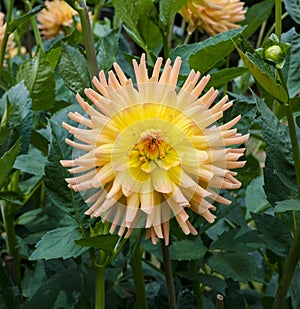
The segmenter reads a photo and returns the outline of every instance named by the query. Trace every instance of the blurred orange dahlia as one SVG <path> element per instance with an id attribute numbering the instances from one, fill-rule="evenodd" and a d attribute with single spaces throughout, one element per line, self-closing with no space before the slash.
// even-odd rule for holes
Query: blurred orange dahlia
<path id="1" fill-rule="evenodd" d="M 41 11 L 37 16 L 37 20 L 40 22 L 39 28 L 42 36 L 46 39 L 50 39 L 58 36 L 63 33 L 64 27 L 69 27 L 73 22 L 73 16 L 77 15 L 77 12 L 63 0 L 56 0 L 50 1 L 46 0 L 45 3 L 46 8 Z"/>
<path id="2" fill-rule="evenodd" d="M 208 34 L 213 36 L 219 33 L 224 32 L 230 29 L 238 28 L 240 26 L 234 23 L 239 22 L 245 19 L 245 12 L 246 12 L 243 8 L 244 3 L 239 0 L 188 0 L 184 6 L 179 12 L 183 17 L 188 24 L 187 32 L 190 34 L 196 30 L 203 32 L 207 32 Z"/>
<path id="3" fill-rule="evenodd" d="M 210 223 L 216 219 L 212 213 L 216 208 L 212 204 L 214 200 L 227 206 L 231 202 L 219 195 L 217 189 L 238 189 L 242 184 L 235 178 L 236 173 L 229 169 L 244 167 L 245 161 L 237 161 L 245 153 L 243 148 L 227 148 L 226 146 L 245 143 L 249 135 L 241 135 L 232 127 L 240 120 L 240 116 L 219 126 L 216 121 L 222 118 L 223 112 L 232 106 L 226 95 L 217 103 L 212 105 L 219 92 L 211 88 L 204 95 L 200 96 L 209 80 L 209 76 L 205 76 L 199 81 L 200 73 L 192 70 L 181 88 L 177 91 L 176 86 L 182 59 L 177 58 L 172 66 L 169 58 L 160 74 L 163 58 L 158 58 L 149 78 L 144 54 L 139 64 L 133 60 L 136 81 L 136 85 L 127 78 L 118 64 L 114 63 L 115 73 L 109 71 L 107 80 L 103 71 L 92 80 L 96 90 L 85 89 L 86 96 L 95 106 L 90 106 L 78 93 L 76 98 L 86 115 L 69 112 L 69 117 L 80 125 L 75 127 L 63 122 L 63 127 L 73 134 L 76 142 L 66 138 L 66 143 L 74 148 L 72 160 L 62 160 L 61 164 L 68 168 L 73 177 L 66 179 L 69 187 L 75 191 L 80 191 L 90 208 L 85 212 L 92 217 L 102 217 L 102 221 L 111 221 L 110 233 L 114 233 L 119 225 L 118 234 L 128 238 L 135 227 L 145 227 L 147 231 L 146 237 L 151 237 L 153 244 L 157 238 L 165 239 L 165 244 L 169 243 L 169 229 L 170 218 L 174 216 L 185 234 L 197 234 L 196 229 L 190 224 L 187 208 L 202 216 Z"/>

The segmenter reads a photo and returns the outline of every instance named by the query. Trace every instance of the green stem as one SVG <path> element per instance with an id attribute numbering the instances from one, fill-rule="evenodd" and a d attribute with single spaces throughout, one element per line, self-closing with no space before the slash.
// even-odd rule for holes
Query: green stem
<path id="1" fill-rule="evenodd" d="M 285 110 L 287 117 L 290 136 L 292 148 L 292 153 L 295 167 L 296 179 L 297 186 L 298 192 L 298 199 L 300 199 L 300 153 L 298 139 L 297 135 L 295 122 L 294 119 L 290 100 L 289 99 L 285 106 Z M 283 73 L 281 69 L 277 69 L 277 71 L 280 81 L 287 93 L 289 93 L 288 90 L 287 85 L 285 81 Z"/>
<path id="2" fill-rule="evenodd" d="M 94 39 L 92 30 L 89 16 L 88 11 L 85 0 L 80 0 L 79 3 L 80 7 L 77 10 L 79 14 L 82 28 L 83 38 L 87 59 L 89 69 L 90 77 L 91 79 L 98 74 L 98 66 L 94 44 Z"/>
<path id="3" fill-rule="evenodd" d="M 10 0 L 8 6 L 6 17 L 6 27 L 0 51 L 0 78 L 2 77 L 4 60 L 5 56 L 8 39 L 9 38 L 8 27 L 12 18 L 12 14 L 14 5 L 14 0 Z"/>
<path id="4" fill-rule="evenodd" d="M 288 123 L 291 141 L 292 147 L 292 151 L 295 168 L 296 176 L 296 180 L 298 192 L 298 199 L 300 199 L 300 155 L 298 141 L 294 119 L 290 102 L 289 101 L 287 106 L 285 106 L 285 107 Z"/>
<path id="5" fill-rule="evenodd" d="M 131 259 L 133 276 L 134 280 L 135 290 L 136 295 L 137 307 L 140 309 L 148 309 L 147 304 L 145 288 L 144 281 L 144 277 L 142 265 L 142 249 L 139 242 L 138 243 L 134 249 L 133 254 Z"/>
<path id="6" fill-rule="evenodd" d="M 21 291 L 21 281 L 20 260 L 19 252 L 17 246 L 16 234 L 15 231 L 14 216 L 11 212 L 12 205 L 8 202 L 4 201 L 1 201 L 1 209 L 3 220 L 4 228 L 6 235 L 6 242 L 8 254 L 14 258 L 14 268 L 15 282 L 16 284 L 19 288 Z"/>
<path id="7" fill-rule="evenodd" d="M 259 48 L 261 45 L 263 40 L 263 36 L 266 28 L 267 23 L 266 21 L 264 22 L 263 23 L 260 29 L 258 39 L 256 44 L 256 48 Z"/>
<path id="8" fill-rule="evenodd" d="M 275 32 L 279 40 L 279 42 L 281 42 L 282 24 L 282 0 L 275 0 Z"/>
<path id="9" fill-rule="evenodd" d="M 105 269 L 106 268 L 98 265 L 95 265 L 95 272 L 96 278 L 95 285 L 95 309 L 104 309 L 105 307 L 105 277 L 104 275 Z"/>
<path id="10" fill-rule="evenodd" d="M 40 34 L 35 17 L 31 17 L 30 19 L 31 25 L 33 30 L 36 43 L 37 46 L 44 52 L 42 40 Z M 27 0 L 23 0 L 24 3 L 27 10 L 30 11 L 32 10 L 32 6 L 30 2 Z"/>
<path id="11" fill-rule="evenodd" d="M 288 258 L 280 281 L 272 308 L 273 309 L 279 309 L 283 308 L 283 304 L 286 298 L 287 292 L 289 288 L 295 269 L 296 266 L 300 256 L 300 227 L 296 232 L 296 234 L 289 252 Z"/>
<path id="12" fill-rule="evenodd" d="M 98 20 L 99 16 L 99 14 L 104 3 L 104 0 L 98 0 L 98 2 L 96 2 L 94 9 L 94 13 L 92 23 L 92 29 L 94 32 L 96 21 Z"/>
<path id="13" fill-rule="evenodd" d="M 300 257 L 300 220 L 297 225 L 298 227 L 295 232 L 295 236 L 292 243 L 279 284 L 273 305 L 272 309 L 279 309 L 283 307 L 283 302 L 285 301 L 288 290 L 297 264 Z M 291 141 L 292 146 L 292 150 L 295 168 L 298 193 L 298 197 L 300 200 L 300 155 L 298 141 L 297 137 L 295 124 L 290 102 L 290 100 L 285 107 L 288 123 Z M 279 77 L 286 90 L 287 90 L 286 84 L 281 70 L 278 70 Z"/>
<path id="14" fill-rule="evenodd" d="M 95 309 L 104 309 L 105 307 L 105 274 L 104 276 L 105 269 L 116 256 L 117 256 L 124 245 L 126 243 L 127 239 L 122 239 L 120 238 L 115 247 L 111 256 L 108 256 L 104 251 L 100 250 L 99 255 L 97 260 L 96 258 L 96 254 L 95 250 L 90 250 L 90 254 L 94 264 L 95 274 Z"/>
<path id="15" fill-rule="evenodd" d="M 168 293 L 169 305 L 169 309 L 176 309 L 176 300 L 174 282 L 173 277 L 171 264 L 168 247 L 165 245 L 164 241 L 161 241 L 162 253 L 164 262 L 165 272 L 166 282 Z"/>
<path id="16" fill-rule="evenodd" d="M 202 292 L 201 285 L 196 280 L 192 280 L 192 287 L 195 294 L 197 298 L 198 302 L 198 307 L 199 309 L 203 309 L 203 305 Z M 190 262 L 190 269 L 192 273 L 198 273 L 198 261 L 196 260 L 194 260 Z"/>

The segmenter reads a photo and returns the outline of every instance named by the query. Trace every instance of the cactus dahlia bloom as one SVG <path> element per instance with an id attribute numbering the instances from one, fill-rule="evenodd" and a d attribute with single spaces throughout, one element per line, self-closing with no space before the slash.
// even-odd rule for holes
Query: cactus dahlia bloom
<path id="1" fill-rule="evenodd" d="M 178 12 L 181 14 L 188 24 L 188 33 L 190 34 L 197 29 L 201 32 L 207 32 L 208 34 L 213 36 L 219 33 L 224 32 L 230 29 L 238 28 L 240 26 L 234 23 L 239 22 L 245 19 L 245 11 L 243 8 L 244 3 L 239 0 L 188 0 L 183 8 Z"/>
<path id="2" fill-rule="evenodd" d="M 118 234 L 128 237 L 135 227 L 145 227 L 154 244 L 157 238 L 165 238 L 165 244 L 169 243 L 169 221 L 173 215 L 185 234 L 197 234 L 196 230 L 190 223 L 186 208 L 190 209 L 211 222 L 215 221 L 213 201 L 228 205 L 230 201 L 217 194 L 218 189 L 235 189 L 240 187 L 241 183 L 235 179 L 236 172 L 229 170 L 242 167 L 245 162 L 237 160 L 244 154 L 244 149 L 225 147 L 231 145 L 244 143 L 248 139 L 248 135 L 241 135 L 232 127 L 239 121 L 240 116 L 228 122 L 218 126 L 216 121 L 222 118 L 223 112 L 233 105 L 226 96 L 213 105 L 218 93 L 213 87 L 200 97 L 209 80 L 209 76 L 204 77 L 199 81 L 200 73 L 192 70 L 180 90 L 175 89 L 182 59 L 177 58 L 172 66 L 169 58 L 160 74 L 162 59 L 158 57 L 150 77 L 146 68 L 145 55 L 143 55 L 139 64 L 133 59 L 136 82 L 136 86 L 124 74 L 118 64 L 114 63 L 115 73 L 109 72 L 107 81 L 103 70 L 99 74 L 99 79 L 94 77 L 93 81 L 96 91 L 92 89 L 85 89 L 86 96 L 95 106 L 91 106 L 77 93 L 77 100 L 87 116 L 70 112 L 69 117 L 81 125 L 77 128 L 63 122 L 63 127 L 73 134 L 77 141 L 66 139 L 66 143 L 78 150 L 73 153 L 73 160 L 62 160 L 60 164 L 71 169 L 68 171 L 76 176 L 66 179 L 71 189 L 81 192 L 86 201 L 91 207 L 85 212 L 92 217 L 102 217 L 102 221 L 111 221 L 111 234 L 119 227 Z"/>
<path id="3" fill-rule="evenodd" d="M 55 37 L 59 35 L 63 32 L 64 27 L 69 27 L 73 22 L 73 16 L 78 14 L 77 12 L 63 0 L 57 0 L 49 1 L 45 1 L 46 8 L 41 11 L 38 15 L 37 18 L 40 24 L 39 27 L 42 36 L 46 39 L 50 39 Z"/>

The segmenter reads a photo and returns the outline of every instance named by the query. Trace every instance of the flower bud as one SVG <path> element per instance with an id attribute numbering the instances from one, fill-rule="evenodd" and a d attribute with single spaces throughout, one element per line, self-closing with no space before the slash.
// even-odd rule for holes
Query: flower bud
<path id="1" fill-rule="evenodd" d="M 265 49 L 264 54 L 265 59 L 274 63 L 277 63 L 282 61 L 282 60 L 285 56 L 285 54 L 281 46 L 279 45 L 272 45 Z"/>

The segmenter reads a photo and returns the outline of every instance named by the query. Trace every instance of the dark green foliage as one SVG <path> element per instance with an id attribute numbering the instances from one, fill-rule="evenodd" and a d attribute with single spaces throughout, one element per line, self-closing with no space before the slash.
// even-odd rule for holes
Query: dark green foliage
<path id="1" fill-rule="evenodd" d="M 118 63 L 127 77 L 136 83 L 132 59 L 139 60 L 142 53 L 146 54 L 147 72 L 151 76 L 157 57 L 163 57 L 163 65 L 169 57 L 172 66 L 177 56 L 182 60 L 177 86 L 179 90 L 191 70 L 210 75 L 210 80 L 203 90 L 201 96 L 213 86 L 219 93 L 212 106 L 227 94 L 233 102 L 233 107 L 220 113 L 215 125 L 222 125 L 241 114 L 241 120 L 225 134 L 251 134 L 247 144 L 229 146 L 233 148 L 246 148 L 245 155 L 238 160 L 246 161 L 245 167 L 234 170 L 242 184 L 240 188 L 232 190 L 221 189 L 218 193 L 232 202 L 227 206 L 214 201 L 216 220 L 212 223 L 185 207 L 190 221 L 197 230 L 198 235 L 185 235 L 175 218 L 170 219 L 170 243 L 168 247 L 174 280 L 177 305 L 178 309 L 216 309 L 217 294 L 224 295 L 224 309 L 268 309 L 272 307 L 277 287 L 287 264 L 289 251 L 300 223 L 300 208 L 291 138 L 286 116 L 286 104 L 290 103 L 296 127 L 296 134 L 300 143 L 300 65 L 299 0 L 284 0 L 284 8 L 288 14 L 283 20 L 281 44 L 290 44 L 285 51 L 282 71 L 283 81 L 275 66 L 259 50 L 275 38 L 270 36 L 275 15 L 275 0 L 245 1 L 246 19 L 240 22 L 241 27 L 211 36 L 201 32 L 187 33 L 187 26 L 178 12 L 187 0 L 113 0 L 109 1 L 87 0 L 88 8 L 95 15 L 91 21 L 95 42 L 94 46 L 98 68 L 108 76 L 114 62 Z M 19 54 L 12 59 L 6 58 L 0 74 L 0 256 L 0 309 L 68 308 L 83 309 L 95 308 L 95 270 L 105 265 L 105 290 L 106 308 L 137 308 L 137 296 L 134 280 L 132 255 L 137 245 L 142 247 L 142 269 L 148 308 L 169 308 L 167 286 L 165 276 L 166 264 L 163 258 L 160 238 L 155 245 L 148 239 L 144 239 L 145 229 L 135 229 L 128 240 L 109 232 L 110 222 L 103 223 L 100 218 L 91 218 L 83 213 L 88 209 L 84 195 L 70 189 L 64 178 L 73 177 L 59 161 L 73 159 L 79 152 L 65 143 L 65 139 L 73 137 L 62 126 L 62 122 L 77 126 L 68 116 L 69 112 L 84 113 L 74 97 L 77 92 L 86 100 L 84 88 L 96 88 L 91 82 L 87 48 L 84 44 L 79 15 L 73 16 L 75 24 L 62 26 L 60 36 L 39 42 L 34 22 L 45 1 L 31 1 L 33 9 L 25 8 L 25 1 L 15 1 L 11 20 L 6 27 L 13 35 Z M 300 308 L 300 267 L 297 263 L 286 298 L 281 309 Z M 66 0 L 75 10 L 83 10 L 84 1 Z M 16 246 L 11 250 L 8 239 L 13 230 L 16 234 Z M 17 286 L 16 270 L 20 261 L 21 291 Z M 10 1 L 4 1 L 1 10 L 7 12 Z M 28 52 L 23 56 L 20 48 L 25 44 Z M 111 78 L 108 87 L 119 87 Z"/>

